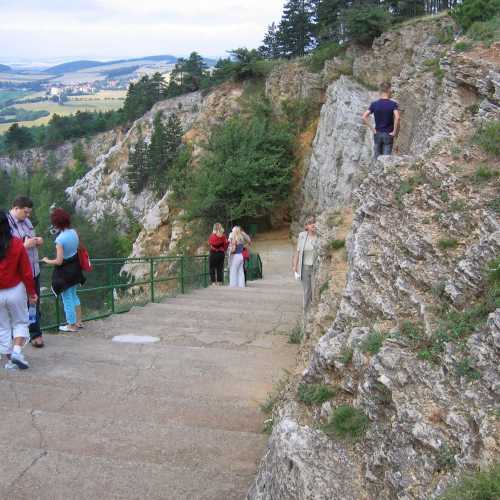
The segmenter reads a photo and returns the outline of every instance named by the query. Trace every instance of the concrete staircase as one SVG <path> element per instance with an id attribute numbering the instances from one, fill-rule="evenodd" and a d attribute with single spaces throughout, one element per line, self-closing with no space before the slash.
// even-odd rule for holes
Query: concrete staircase
<path id="1" fill-rule="evenodd" d="M 90 322 L 79 334 L 46 336 L 46 348 L 39 351 L 27 346 L 26 354 L 32 366 L 29 370 L 14 372 L 0 371 L 0 436 L 3 446 L 0 470 L 0 499 L 68 500 L 73 499 L 243 499 L 252 481 L 259 460 L 265 452 L 267 436 L 261 433 L 264 417 L 258 408 L 284 370 L 293 368 L 296 348 L 287 343 L 287 335 L 296 323 L 301 307 L 301 288 L 283 272 L 289 264 L 267 268 L 264 259 L 265 280 L 250 283 L 247 289 L 208 288 L 100 321 Z M 147 345 L 119 344 L 111 341 L 112 336 L 125 334 L 159 336 L 160 342 Z M 276 254 L 266 246 L 270 262 L 290 261 L 290 245 L 282 241 Z"/>

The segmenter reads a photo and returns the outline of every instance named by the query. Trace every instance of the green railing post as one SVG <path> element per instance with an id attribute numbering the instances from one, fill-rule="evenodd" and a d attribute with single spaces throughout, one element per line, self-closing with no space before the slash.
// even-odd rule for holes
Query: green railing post
<path id="1" fill-rule="evenodd" d="M 208 287 L 208 258 L 209 257 L 205 256 L 203 258 L 203 279 L 204 287 Z"/>
<path id="2" fill-rule="evenodd" d="M 151 298 L 151 302 L 154 303 L 155 302 L 154 287 L 154 262 L 153 258 L 151 258 L 149 259 L 150 263 L 150 282 Z"/>
<path id="3" fill-rule="evenodd" d="M 110 297 L 111 313 L 114 314 L 115 312 L 114 290 L 113 285 L 114 280 L 113 279 L 113 265 L 110 261 L 107 266 L 108 275 L 108 279 L 110 288 Z"/>
<path id="4" fill-rule="evenodd" d="M 185 292 L 184 279 L 184 256 L 183 254 L 180 258 L 180 274 L 181 294 L 184 294 Z"/>

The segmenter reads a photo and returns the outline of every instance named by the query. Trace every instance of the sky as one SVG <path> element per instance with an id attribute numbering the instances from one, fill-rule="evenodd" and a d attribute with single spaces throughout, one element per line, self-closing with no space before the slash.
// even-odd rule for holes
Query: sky
<path id="1" fill-rule="evenodd" d="M 164 54 L 185 56 L 194 50 L 207 57 L 225 56 L 228 50 L 240 47 L 256 48 L 261 42 L 269 24 L 280 21 L 284 0 L 49 0 L 0 0 L 0 62 L 35 61 L 60 61 L 80 59 L 110 60 L 108 59 Z"/>

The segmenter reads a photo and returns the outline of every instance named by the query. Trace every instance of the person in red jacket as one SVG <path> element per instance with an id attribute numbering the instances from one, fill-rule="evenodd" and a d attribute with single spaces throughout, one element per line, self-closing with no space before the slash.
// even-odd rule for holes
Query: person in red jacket
<path id="1" fill-rule="evenodd" d="M 213 227 L 213 231 L 208 240 L 208 243 L 210 247 L 209 262 L 209 271 L 212 285 L 217 286 L 221 286 L 223 283 L 223 272 L 225 253 L 228 247 L 228 241 L 224 233 L 224 229 L 220 223 L 215 223 Z"/>
<path id="2" fill-rule="evenodd" d="M 5 366 L 6 369 L 20 368 L 27 369 L 29 365 L 23 354 L 22 349 L 29 340 L 28 317 L 28 310 L 27 303 L 36 304 L 37 297 L 31 264 L 22 240 L 12 236 L 7 214 L 0 210 L 0 355 L 6 355 L 9 361 Z M 15 342 L 12 347 L 12 338 Z"/>

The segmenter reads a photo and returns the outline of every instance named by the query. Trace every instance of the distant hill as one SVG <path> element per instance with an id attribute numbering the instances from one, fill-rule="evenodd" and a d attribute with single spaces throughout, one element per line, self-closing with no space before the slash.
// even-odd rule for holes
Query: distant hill
<path id="1" fill-rule="evenodd" d="M 1 64 L 0 65 L 0 72 L 9 72 L 13 70 L 9 67 L 9 66 Z"/>
<path id="2" fill-rule="evenodd" d="M 176 56 L 170 55 L 157 55 L 153 56 L 148 56 L 137 58 L 126 59 L 107 61 L 107 62 L 86 60 L 74 61 L 61 64 L 45 69 L 44 73 L 59 75 L 76 72 L 82 70 L 101 67 L 103 66 L 122 65 L 128 65 L 135 66 L 134 63 L 141 62 L 143 63 L 148 61 L 155 62 L 163 62 L 169 64 L 175 64 L 178 59 Z M 212 59 L 204 58 L 205 63 L 209 66 L 213 66 L 216 61 Z M 131 72 L 136 69 L 129 71 Z"/>
<path id="3" fill-rule="evenodd" d="M 73 72 L 93 67 L 100 66 L 107 63 L 97 61 L 81 60 L 79 61 L 74 61 L 57 65 L 46 69 L 43 71 L 46 73 L 58 75 L 61 74 Z"/>

